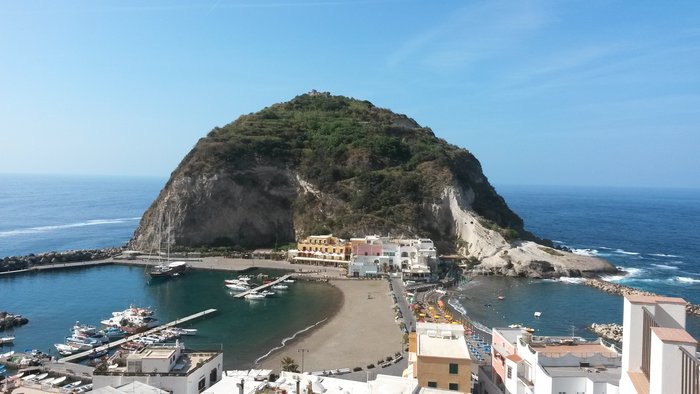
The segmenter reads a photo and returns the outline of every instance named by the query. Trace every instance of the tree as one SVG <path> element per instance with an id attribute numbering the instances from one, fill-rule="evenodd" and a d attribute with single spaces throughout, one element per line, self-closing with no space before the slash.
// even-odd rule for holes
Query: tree
<path id="1" fill-rule="evenodd" d="M 291 372 L 299 372 L 298 369 L 298 365 L 294 359 L 288 356 L 285 356 L 281 361 L 281 367 L 282 371 Z"/>

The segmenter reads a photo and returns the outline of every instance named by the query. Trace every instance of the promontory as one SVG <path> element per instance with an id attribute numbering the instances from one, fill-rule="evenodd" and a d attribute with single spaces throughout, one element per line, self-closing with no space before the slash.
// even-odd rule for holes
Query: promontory
<path id="1" fill-rule="evenodd" d="M 289 243 L 311 234 L 333 233 L 341 237 L 383 234 L 430 237 L 434 240 L 441 254 L 461 254 L 478 269 L 504 275 L 541 277 L 584 276 L 599 272 L 615 271 L 615 267 L 603 260 L 553 248 L 550 242 L 538 238 L 526 230 L 522 219 L 510 209 L 485 176 L 478 160 L 467 150 L 450 144 L 410 118 L 375 106 L 371 102 L 312 91 L 284 103 L 275 104 L 211 131 L 197 142 L 175 170 L 157 198 L 143 216 L 129 246 L 143 251 L 152 250 L 168 231 L 172 243 L 183 247 L 226 246 L 247 248 L 268 247 Z"/>

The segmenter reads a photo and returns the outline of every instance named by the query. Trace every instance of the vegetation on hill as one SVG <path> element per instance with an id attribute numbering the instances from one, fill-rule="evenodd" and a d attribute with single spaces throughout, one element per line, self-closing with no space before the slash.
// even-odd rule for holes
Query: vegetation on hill
<path id="1" fill-rule="evenodd" d="M 427 220 L 425 213 L 441 199 L 446 186 L 455 186 L 462 190 L 471 190 L 475 196 L 471 207 L 495 228 L 502 230 L 509 239 L 532 236 L 523 230 L 523 222 L 505 203 L 488 182 L 477 159 L 467 151 L 436 137 L 430 129 L 419 125 L 412 119 L 375 106 L 371 102 L 314 92 L 296 97 L 288 102 L 273 105 L 256 113 L 245 115 L 224 127 L 216 128 L 198 142 L 173 174 L 188 176 L 226 174 L 238 184 L 252 189 L 259 188 L 272 189 L 290 186 L 282 171 L 270 179 L 251 176 L 249 171 L 262 166 L 290 169 L 314 188 L 314 193 L 300 193 L 292 203 L 295 233 L 299 235 L 331 231 L 341 236 L 354 236 L 372 232 L 389 232 L 430 236 L 437 240 L 454 244 L 455 239 L 447 239 L 453 224 Z M 281 243 L 291 240 L 275 238 Z"/>

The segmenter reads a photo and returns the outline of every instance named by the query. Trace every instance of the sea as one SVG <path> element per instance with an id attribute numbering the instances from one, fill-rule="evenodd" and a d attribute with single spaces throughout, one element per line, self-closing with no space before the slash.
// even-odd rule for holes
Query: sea
<path id="1" fill-rule="evenodd" d="M 680 189 L 496 185 L 496 188 L 511 208 L 522 217 L 528 230 L 578 254 L 603 258 L 611 262 L 621 270 L 621 274 L 603 276 L 605 280 L 669 296 L 681 297 L 692 303 L 700 304 L 700 190 Z M 623 301 L 621 297 L 604 293 L 581 284 L 579 279 L 542 280 L 493 277 L 477 277 L 461 286 L 455 298 L 471 318 L 488 327 L 498 327 L 519 324 L 535 329 L 538 335 L 577 335 L 586 337 L 592 335 L 586 329 L 592 323 L 622 323 Z M 700 339 L 700 321 L 699 317 L 687 316 L 687 330 Z M 535 312 L 541 312 L 541 317 L 535 318 Z M 498 300 L 498 295 L 503 295 L 505 300 Z"/>
<path id="2" fill-rule="evenodd" d="M 201 350 L 223 350 L 225 369 L 252 368 L 258 359 L 274 349 L 292 352 L 293 357 L 297 356 L 296 349 L 291 349 L 291 340 L 304 334 L 333 315 L 342 301 L 342 294 L 334 287 L 324 283 L 302 282 L 291 284 L 289 290 L 279 292 L 276 297 L 262 300 L 239 300 L 223 284 L 225 279 L 233 277 L 232 272 L 193 270 L 174 280 L 149 282 L 143 267 L 119 265 L 95 267 L 9 275 L 0 275 L 0 310 L 23 315 L 29 319 L 29 324 L 0 333 L 16 337 L 13 346 L 0 346 L 0 352 L 36 350 L 56 355 L 53 344 L 62 343 L 76 321 L 99 326 L 100 321 L 132 305 L 152 307 L 160 321 L 164 323 L 211 308 L 219 310 L 211 317 L 192 323 L 191 327 L 198 330 L 197 336 L 183 337 L 185 346 Z M 149 207 L 167 180 L 154 178 L 0 175 L 0 257 L 52 251 L 120 246 L 126 243 L 133 233 L 143 212 Z M 285 272 L 259 269 L 250 273 L 280 276 Z"/>
<path id="3" fill-rule="evenodd" d="M 13 346 L 0 351 L 34 349 L 49 351 L 54 343 L 61 343 L 75 321 L 94 324 L 131 304 L 153 307 L 162 322 L 210 308 L 217 308 L 220 312 L 213 317 L 194 323 L 199 335 L 185 339 L 186 344 L 198 348 L 223 349 L 225 368 L 250 368 L 262 356 L 278 346 L 287 351 L 294 345 L 291 339 L 330 317 L 343 298 L 333 286 L 316 283 L 295 283 L 286 295 L 255 302 L 235 300 L 222 284 L 231 273 L 212 271 L 194 271 L 176 280 L 149 284 L 141 267 L 112 265 L 99 267 L 14 275 L 0 275 L 0 309 L 29 317 L 30 323 L 9 333 L 17 338 Z M 578 253 L 607 259 L 620 268 L 625 274 L 605 276 L 606 280 L 700 303 L 700 190 L 495 185 L 496 189 L 522 218 L 530 231 Z M 148 208 L 166 182 L 165 178 L 60 176 L 52 175 L 0 175 L 0 257 L 52 251 L 119 246 L 125 244 L 133 233 L 143 212 Z M 577 279 L 543 280 L 490 277 L 476 277 L 460 286 L 453 298 L 471 318 L 488 327 L 522 324 L 534 328 L 538 334 L 591 336 L 585 329 L 591 323 L 620 323 L 622 319 L 622 298 L 581 285 Z M 700 339 L 700 319 L 688 316 L 688 330 Z"/>

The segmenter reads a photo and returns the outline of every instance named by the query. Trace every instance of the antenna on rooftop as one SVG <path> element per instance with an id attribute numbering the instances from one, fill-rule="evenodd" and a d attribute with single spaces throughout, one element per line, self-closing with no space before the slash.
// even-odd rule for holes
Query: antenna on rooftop
<path id="1" fill-rule="evenodd" d="M 573 324 L 569 327 L 571 327 L 572 336 L 571 334 L 572 340 L 575 336 L 575 327 Z"/>

